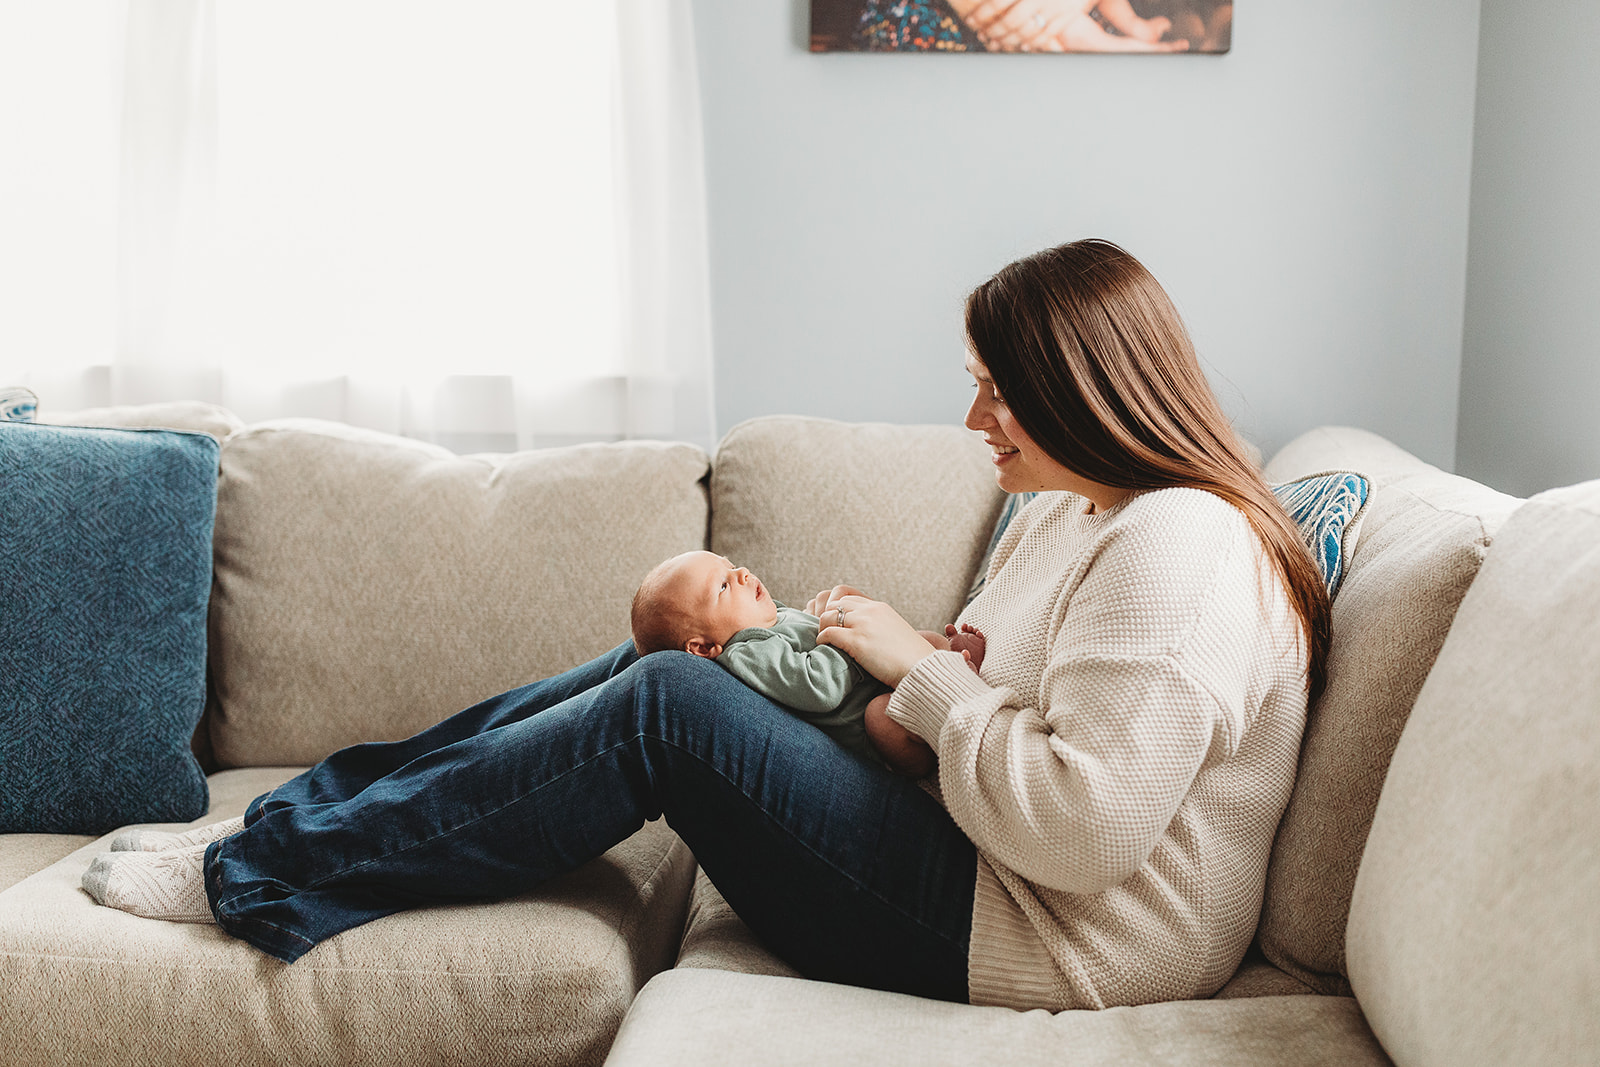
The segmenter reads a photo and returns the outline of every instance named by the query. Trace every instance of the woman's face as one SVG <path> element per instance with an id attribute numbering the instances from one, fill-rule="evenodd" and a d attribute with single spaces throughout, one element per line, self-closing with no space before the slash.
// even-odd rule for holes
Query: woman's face
<path id="1" fill-rule="evenodd" d="M 1094 503 L 1096 510 L 1104 510 L 1124 498 L 1129 492 L 1094 482 L 1072 471 L 1048 455 L 1027 435 L 997 391 L 986 367 L 975 355 L 968 353 L 965 367 L 975 380 L 975 395 L 965 419 L 968 428 L 983 434 L 985 442 L 991 447 L 997 482 L 1008 493 L 1066 490 L 1086 497 Z"/>

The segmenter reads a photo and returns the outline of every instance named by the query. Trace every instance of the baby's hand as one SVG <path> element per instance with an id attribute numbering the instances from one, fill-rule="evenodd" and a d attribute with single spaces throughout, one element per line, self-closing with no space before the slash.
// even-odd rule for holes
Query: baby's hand
<path id="1" fill-rule="evenodd" d="M 946 626 L 946 636 L 949 640 L 950 650 L 960 652 L 971 668 L 976 672 L 981 668 L 986 648 L 986 640 L 982 634 L 969 624 L 962 624 L 958 631 L 954 623 Z"/>

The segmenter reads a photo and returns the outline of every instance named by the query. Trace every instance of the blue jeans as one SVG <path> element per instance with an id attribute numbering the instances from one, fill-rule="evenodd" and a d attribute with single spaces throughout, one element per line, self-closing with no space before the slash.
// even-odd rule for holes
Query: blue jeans
<path id="1" fill-rule="evenodd" d="M 663 813 L 735 911 L 771 949 L 808 977 L 965 1002 L 976 850 L 944 809 L 912 782 L 845 751 L 816 728 L 755 693 L 709 660 L 672 651 L 640 659 L 626 644 L 584 666 L 484 701 L 403 742 L 352 745 L 250 804 L 243 832 L 209 846 L 205 861 L 208 898 L 221 928 L 288 963 L 340 931 L 413 906 L 520 894 L 605 852 Z"/>

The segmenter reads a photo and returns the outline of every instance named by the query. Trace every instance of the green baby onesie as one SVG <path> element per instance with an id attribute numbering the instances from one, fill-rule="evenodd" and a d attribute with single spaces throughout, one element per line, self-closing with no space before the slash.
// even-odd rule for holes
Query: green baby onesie
<path id="1" fill-rule="evenodd" d="M 816 644 L 820 621 L 808 613 L 778 604 L 778 619 L 771 627 L 750 627 L 733 634 L 715 661 L 751 688 L 824 730 L 839 744 L 881 763 L 867 738 L 863 720 L 867 703 L 890 688 L 866 673 L 853 659 L 832 646 Z"/>

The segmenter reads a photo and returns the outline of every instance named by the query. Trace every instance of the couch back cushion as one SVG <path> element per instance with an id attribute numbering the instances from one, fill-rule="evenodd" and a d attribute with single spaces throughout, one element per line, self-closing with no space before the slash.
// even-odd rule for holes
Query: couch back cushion
<path id="1" fill-rule="evenodd" d="M 458 456 L 435 446 L 332 423 L 287 420 L 253 426 L 227 437 L 222 452 L 210 634 L 214 699 L 208 723 L 215 760 L 223 767 L 307 764 L 353 742 L 404 738 L 485 697 L 576 665 L 627 639 L 629 602 L 639 580 L 660 559 L 705 545 L 707 456 L 693 446 L 650 442 L 592 445 L 502 455 Z"/>
<path id="2" fill-rule="evenodd" d="M 1600 900 L 1600 609 L 1600 480 L 1535 496 L 1506 523 L 1460 610 L 1392 760 L 1355 888 L 1348 929 L 1349 975 L 1368 1022 L 1398 1065 L 1592 1064 L 1600 1047 Z"/>
<path id="3" fill-rule="evenodd" d="M 712 549 L 751 569 L 782 602 L 800 608 L 819 590 L 844 583 L 891 604 L 916 628 L 939 629 L 957 617 L 1005 497 L 996 485 L 987 449 L 977 435 L 960 427 L 851 424 L 799 416 L 772 416 L 747 421 L 730 430 L 717 449 L 712 480 Z"/>
<path id="4" fill-rule="evenodd" d="M 1295 788 L 1279 829 L 1270 863 L 1258 937 L 1268 959 L 1321 993 L 1349 993 L 1343 944 L 1352 888 L 1390 757 L 1461 599 L 1472 582 L 1496 531 L 1520 502 L 1471 481 L 1439 471 L 1375 435 L 1358 430 L 1323 427 L 1291 442 L 1268 464 L 1267 477 L 1276 483 L 1328 468 L 1361 470 L 1373 480 L 1374 495 L 1332 612 L 1333 633 L 1326 690 L 1310 710 Z"/>

